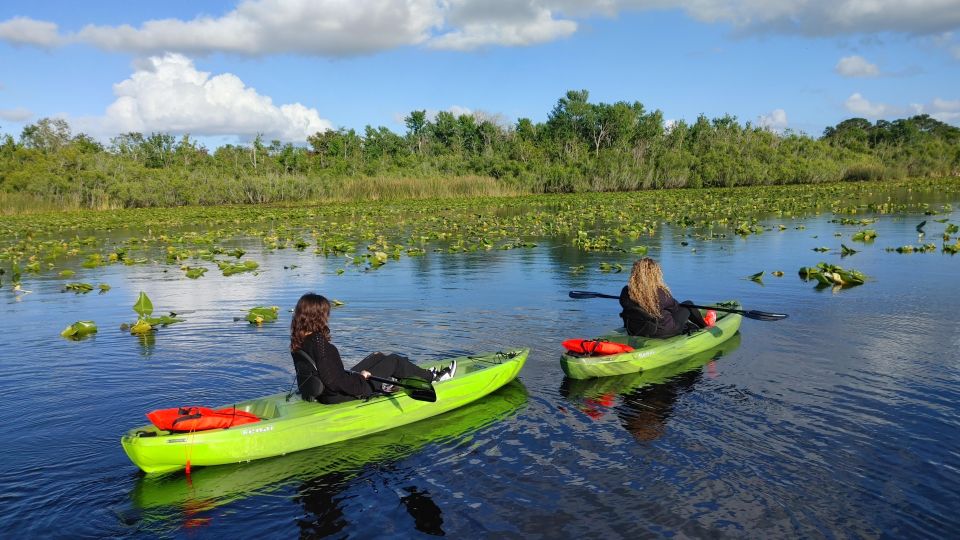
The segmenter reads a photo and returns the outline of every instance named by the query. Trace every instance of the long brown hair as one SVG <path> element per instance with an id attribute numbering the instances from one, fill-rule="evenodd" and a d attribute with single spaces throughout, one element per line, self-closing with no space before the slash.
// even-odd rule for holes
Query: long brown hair
<path id="1" fill-rule="evenodd" d="M 331 341 L 331 337 L 328 323 L 331 306 L 330 302 L 324 296 L 313 293 L 307 293 L 300 298 L 296 305 L 291 323 L 290 344 L 290 350 L 294 351 L 301 348 L 305 338 L 311 334 L 318 333 L 327 341 Z"/>
<path id="2" fill-rule="evenodd" d="M 671 295 L 670 289 L 663 280 L 662 270 L 659 264 L 652 258 L 646 257 L 634 262 L 628 284 L 628 291 L 630 298 L 638 304 L 644 312 L 659 319 L 661 309 L 658 292 L 663 291 Z"/>

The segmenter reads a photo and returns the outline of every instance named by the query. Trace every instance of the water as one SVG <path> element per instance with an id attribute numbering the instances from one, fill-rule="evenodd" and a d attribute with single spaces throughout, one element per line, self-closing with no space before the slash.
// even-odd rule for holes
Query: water
<path id="1" fill-rule="evenodd" d="M 918 243 L 915 225 L 930 216 L 880 216 L 873 245 L 849 241 L 857 226 L 830 223 L 831 215 L 763 220 L 774 231 L 705 241 L 666 227 L 648 242 L 677 298 L 703 302 L 738 298 L 746 308 L 790 313 L 780 323 L 745 320 L 735 340 L 656 377 L 628 376 L 593 382 L 564 380 L 558 361 L 562 339 L 598 335 L 619 325 L 615 300 L 572 300 L 565 295 L 571 288 L 617 294 L 627 275 L 597 272 L 600 261 L 630 264 L 630 254 L 584 253 L 547 238 L 531 249 L 406 257 L 371 272 L 334 273 L 344 261 L 290 250 L 266 251 L 249 242 L 247 257 L 261 263 L 262 273 L 222 277 L 215 267 L 199 280 L 186 280 L 176 267 L 161 264 L 84 270 L 73 279 L 113 286 L 106 295 L 60 293 L 63 281 L 46 276 L 24 282 L 31 294 L 0 293 L 5 313 L 0 341 L 0 380 L 3 459 L 0 463 L 0 525 L 8 537 L 196 536 L 205 537 L 404 537 L 444 534 L 456 537 L 853 537 L 944 538 L 959 531 L 960 351 L 960 257 L 937 253 L 896 254 L 882 248 Z M 290 307 L 307 290 L 345 301 L 331 316 L 334 340 L 349 365 L 373 350 L 398 351 L 420 360 L 526 345 L 533 350 L 518 382 L 464 410 L 367 438 L 247 464 L 197 469 L 191 476 L 143 477 L 118 445 L 121 432 L 145 422 L 145 411 L 187 404 L 219 405 L 289 389 L 294 373 L 286 347 Z M 188 319 L 143 341 L 119 330 L 137 317 L 130 308 L 141 290 L 148 292 L 158 313 L 176 311 Z M 865 285 L 838 291 L 818 290 L 796 272 L 821 260 L 860 270 L 871 278 Z M 232 319 L 257 305 L 281 305 L 280 321 L 258 328 Z M 100 333 L 75 343 L 57 336 L 62 327 L 80 319 L 96 319 Z M 927 221 L 927 241 L 939 241 L 944 224 Z M 842 260 L 837 252 L 841 241 L 861 251 Z M 766 270 L 762 286 L 744 278 Z"/>

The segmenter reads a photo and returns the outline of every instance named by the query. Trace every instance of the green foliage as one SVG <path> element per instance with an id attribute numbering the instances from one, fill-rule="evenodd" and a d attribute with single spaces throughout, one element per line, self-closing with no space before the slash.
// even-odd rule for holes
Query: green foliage
<path id="1" fill-rule="evenodd" d="M 70 339 L 78 340 L 88 336 L 97 332 L 98 329 L 94 321 L 78 321 L 68 326 L 61 332 L 60 336 Z"/>
<path id="2" fill-rule="evenodd" d="M 820 140 L 795 132 L 778 133 L 726 116 L 710 119 L 702 115 L 691 124 L 681 120 L 666 127 L 662 111 L 647 109 L 641 102 L 591 103 L 586 89 L 564 93 L 542 124 L 521 117 L 513 126 L 489 115 L 441 112 L 432 117 L 423 110 L 412 111 L 405 119 L 406 134 L 395 134 L 385 127 L 366 126 L 362 133 L 346 128 L 315 133 L 298 144 L 256 139 L 248 145 L 224 145 L 211 152 L 186 135 L 126 133 L 115 136 L 106 149 L 84 134 L 73 135 L 66 121 L 45 118 L 25 127 L 18 142 L 10 136 L 0 139 L 0 198 L 6 211 L 48 208 L 100 208 L 268 203 L 328 199 L 371 199 L 518 193 L 600 192 L 689 187 L 723 187 L 897 178 L 905 175 L 942 177 L 960 175 L 960 129 L 923 115 L 893 121 L 850 119 L 826 129 Z"/>
<path id="3" fill-rule="evenodd" d="M 273 306 L 267 307 L 259 306 L 250 309 L 244 319 L 251 323 L 259 326 L 266 322 L 273 322 L 278 319 L 279 306 Z"/>

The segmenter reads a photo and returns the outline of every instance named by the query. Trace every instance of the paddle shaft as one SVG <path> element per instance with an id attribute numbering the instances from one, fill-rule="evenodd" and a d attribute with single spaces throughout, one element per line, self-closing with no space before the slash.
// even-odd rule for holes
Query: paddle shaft
<path id="1" fill-rule="evenodd" d="M 740 314 L 748 318 L 767 321 L 776 320 L 787 318 L 788 314 L 771 313 L 754 310 L 743 310 L 718 306 L 705 306 L 690 304 L 680 304 L 688 307 Z M 569 291 L 569 297 L 580 299 L 587 298 L 596 298 L 619 299 L 619 296 L 587 291 Z"/>
<path id="2" fill-rule="evenodd" d="M 371 375 L 366 379 L 381 383 L 393 385 L 401 387 L 408 388 L 416 390 L 421 390 L 424 389 L 413 385 L 405 384 L 399 381 L 390 379 L 382 378 L 372 375 Z"/>

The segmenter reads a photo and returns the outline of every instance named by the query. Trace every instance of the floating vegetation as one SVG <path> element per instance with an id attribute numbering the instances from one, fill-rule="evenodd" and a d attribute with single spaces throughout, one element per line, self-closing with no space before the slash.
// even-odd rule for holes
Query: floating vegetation
<path id="1" fill-rule="evenodd" d="M 91 292 L 94 288 L 93 284 L 85 283 L 69 283 L 64 286 L 63 291 L 64 292 L 70 291 L 79 294 L 85 294 Z"/>
<path id="2" fill-rule="evenodd" d="M 94 321 L 78 321 L 66 327 L 60 334 L 63 337 L 70 339 L 77 340 L 82 339 L 97 332 L 98 329 Z"/>
<path id="3" fill-rule="evenodd" d="M 138 319 L 133 324 L 121 324 L 121 330 L 129 330 L 131 334 L 145 334 L 153 331 L 155 326 L 165 326 L 186 320 L 178 317 L 176 313 L 172 312 L 168 315 L 157 317 L 150 317 L 153 312 L 153 306 L 152 302 L 144 292 L 140 292 L 137 300 L 133 306 L 133 310 L 138 314 Z"/>
<path id="4" fill-rule="evenodd" d="M 838 266 L 823 262 L 819 262 L 815 267 L 802 267 L 799 271 L 800 277 L 805 281 L 813 279 L 817 281 L 817 286 L 822 287 L 833 286 L 845 288 L 863 284 L 867 277 L 862 273 L 853 269 L 848 270 Z"/>
<path id="5" fill-rule="evenodd" d="M 624 251 L 617 247 L 613 244 L 613 240 L 604 235 L 600 235 L 596 237 L 591 238 L 588 232 L 579 230 L 576 237 L 573 241 L 573 244 L 583 251 L 599 251 L 603 252 L 616 251 Z"/>
<path id="6" fill-rule="evenodd" d="M 853 235 L 852 238 L 853 241 L 870 242 L 874 240 L 877 236 L 877 232 L 872 229 L 867 229 L 858 232 Z"/>
<path id="7" fill-rule="evenodd" d="M 618 273 L 623 271 L 623 266 L 619 263 L 615 263 L 601 262 L 599 265 L 599 271 L 606 273 Z"/>
<path id="8" fill-rule="evenodd" d="M 859 219 L 853 218 L 840 218 L 830 220 L 830 222 L 835 223 L 839 223 L 845 225 L 855 225 L 864 226 L 868 225 L 877 221 L 877 218 L 863 218 Z"/>
<path id="9" fill-rule="evenodd" d="M 3 286 L 21 292 L 21 278 L 50 273 L 69 280 L 76 274 L 63 268 L 94 268 L 116 264 L 142 264 L 158 260 L 184 269 L 179 275 L 194 279 L 204 275 L 197 261 L 215 262 L 225 276 L 241 272 L 257 273 L 259 264 L 238 262 L 247 252 L 233 242 L 259 240 L 263 250 L 293 248 L 327 257 L 352 256 L 345 266 L 373 269 L 400 258 L 538 247 L 536 240 L 549 239 L 590 252 L 628 253 L 640 256 L 657 247 L 641 245 L 665 223 L 690 247 L 717 239 L 758 234 L 766 230 L 806 229 L 802 223 L 784 221 L 832 211 L 833 221 L 847 226 L 866 227 L 883 215 L 953 211 L 949 205 L 936 205 L 898 198 L 902 191 L 960 197 L 960 179 L 915 179 L 897 182 L 819 184 L 710 189 L 535 195 L 501 198 L 353 202 L 333 205 L 273 206 L 215 206 L 70 212 L 0 217 L 0 264 L 4 266 Z M 945 218 L 925 223 L 945 223 L 943 251 L 952 254 L 959 229 Z M 854 234 L 855 240 L 866 242 L 876 237 L 876 232 L 867 228 Z M 857 251 L 841 245 L 841 256 Z M 763 219 L 777 219 L 772 225 L 760 225 Z"/>
<path id="10" fill-rule="evenodd" d="M 841 244 L 841 257 L 844 257 L 852 255 L 858 252 L 858 250 L 853 249 L 843 244 Z"/>
<path id="11" fill-rule="evenodd" d="M 751 275 L 746 278 L 750 280 L 758 283 L 762 283 L 762 279 L 765 272 L 766 271 L 761 271 L 759 272 Z"/>
<path id="12" fill-rule="evenodd" d="M 186 277 L 193 279 L 197 279 L 203 276 L 208 270 L 206 267 L 192 267 L 184 265 L 180 268 L 185 271 Z"/>
<path id="13" fill-rule="evenodd" d="M 224 276 L 230 276 L 239 273 L 256 271 L 260 267 L 257 262 L 248 260 L 241 263 L 231 263 L 227 261 L 215 261 Z"/>
<path id="14" fill-rule="evenodd" d="M 277 306 L 273 306 L 267 307 L 259 306 L 250 309 L 247 314 L 243 319 L 251 323 L 259 326 L 266 322 L 267 323 L 276 321 L 278 317 L 279 307 Z"/>
<path id="15" fill-rule="evenodd" d="M 927 243 L 920 246 L 907 245 L 894 248 L 889 247 L 884 250 L 888 252 L 907 253 L 919 253 L 936 251 L 937 247 L 935 243 Z"/>
<path id="16" fill-rule="evenodd" d="M 772 275 L 776 277 L 782 277 L 784 274 L 784 272 L 778 270 L 776 271 L 771 272 Z"/>
<path id="17" fill-rule="evenodd" d="M 953 244 L 943 244 L 943 252 L 950 254 L 957 254 L 960 250 L 960 238 Z"/>
<path id="18" fill-rule="evenodd" d="M 829 248 L 825 247 L 815 247 L 817 248 L 812 248 L 812 251 L 819 252 L 825 252 L 829 251 Z"/>
<path id="19" fill-rule="evenodd" d="M 735 233 L 742 236 L 746 236 L 752 234 L 759 234 L 765 231 L 763 227 L 755 223 L 742 222 L 735 228 Z"/>

